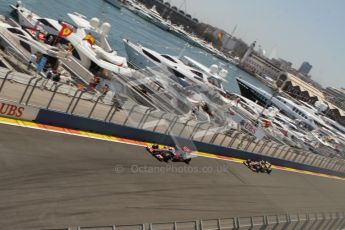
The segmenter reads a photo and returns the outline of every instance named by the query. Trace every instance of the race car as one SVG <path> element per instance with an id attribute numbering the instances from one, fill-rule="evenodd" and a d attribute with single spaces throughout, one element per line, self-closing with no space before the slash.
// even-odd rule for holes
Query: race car
<path id="1" fill-rule="evenodd" d="M 157 160 L 167 162 L 172 159 L 175 154 L 173 148 L 169 148 L 165 146 L 161 148 L 156 144 L 154 144 L 150 147 L 148 146 L 147 145 L 146 150 L 154 156 Z"/>
<path id="2" fill-rule="evenodd" d="M 167 164 L 169 161 L 174 162 L 183 162 L 187 164 L 189 164 L 190 163 L 192 158 L 196 157 L 196 155 L 191 154 L 191 151 L 186 147 L 181 148 L 183 149 L 177 148 L 179 147 L 174 148 L 163 146 L 165 147 L 159 148 L 158 144 L 154 144 L 150 147 L 148 146 L 147 145 L 146 150 L 154 156 L 157 160 L 166 162 Z"/>
<path id="3" fill-rule="evenodd" d="M 245 165 L 254 172 L 260 173 L 259 172 L 270 174 L 272 171 L 271 164 L 269 162 L 261 160 L 262 161 L 256 161 L 249 159 L 248 159 L 242 163 Z"/>

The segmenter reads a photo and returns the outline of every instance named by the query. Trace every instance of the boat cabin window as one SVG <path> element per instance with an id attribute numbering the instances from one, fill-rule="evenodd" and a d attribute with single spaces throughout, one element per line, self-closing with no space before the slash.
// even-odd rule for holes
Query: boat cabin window
<path id="1" fill-rule="evenodd" d="M 43 18 L 37 20 L 44 25 L 49 27 L 57 31 L 59 31 L 45 19 L 41 19 Z"/>
<path id="2" fill-rule="evenodd" d="M 142 49 L 143 53 L 148 57 L 155 62 L 160 63 L 162 62 L 156 57 L 152 54 L 144 49 Z"/>
<path id="3" fill-rule="evenodd" d="M 81 60 L 81 58 L 78 52 L 74 47 L 72 50 L 72 53 L 73 57 L 74 57 L 79 60 Z"/>
<path id="4" fill-rule="evenodd" d="M 102 68 L 95 63 L 96 62 L 91 61 L 91 64 L 89 68 L 90 72 L 92 72 L 94 74 L 99 74 L 102 70 Z"/>
<path id="5" fill-rule="evenodd" d="M 184 79 L 186 78 L 185 75 L 184 75 L 178 71 L 174 69 L 170 68 L 167 68 L 172 72 L 173 72 L 174 75 L 179 78 Z"/>
<path id="6" fill-rule="evenodd" d="M 202 78 L 203 76 L 203 74 L 195 70 L 190 70 L 191 72 Z"/>
<path id="7" fill-rule="evenodd" d="M 20 43 L 21 46 L 29 52 L 31 53 L 31 49 L 30 45 L 25 42 L 21 40 Z"/>
<path id="8" fill-rule="evenodd" d="M 161 56 L 170 61 L 174 63 L 177 63 L 173 58 L 167 55 L 161 55 Z"/>
<path id="9" fill-rule="evenodd" d="M 212 76 L 208 78 L 208 82 L 213 85 L 217 87 L 217 88 L 221 88 L 221 83 L 223 82 L 219 79 Z"/>
<path id="10" fill-rule="evenodd" d="M 24 33 L 21 31 L 15 28 L 8 28 L 7 30 L 11 32 L 12 33 L 22 35 L 24 36 Z"/>
<path id="11" fill-rule="evenodd" d="M 198 76 L 194 76 L 195 79 L 199 81 L 203 82 L 203 78 L 202 78 Z"/>

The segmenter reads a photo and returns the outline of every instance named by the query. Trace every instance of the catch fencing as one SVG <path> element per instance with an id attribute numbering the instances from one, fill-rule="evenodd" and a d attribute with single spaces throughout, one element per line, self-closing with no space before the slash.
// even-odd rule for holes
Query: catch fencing
<path id="1" fill-rule="evenodd" d="M 201 122 L 196 120 L 192 113 L 184 116 L 181 116 L 147 107 L 142 106 L 129 101 L 119 95 L 111 95 L 103 96 L 94 91 L 89 91 L 70 84 L 54 83 L 39 76 L 34 77 L 16 72 L 10 71 L 4 68 L 0 68 L 0 98 L 16 102 L 23 105 L 29 105 L 39 108 L 52 110 L 121 125 L 147 130 L 197 141 L 240 150 L 289 161 L 327 169 L 337 172 L 345 172 L 345 163 L 344 159 L 318 155 L 308 151 L 295 148 L 267 139 L 257 140 L 252 136 L 232 127 L 222 126 L 218 126 L 212 123 L 206 121 Z"/>
<path id="2" fill-rule="evenodd" d="M 251 229 L 266 230 L 273 229 L 277 230 L 308 229 L 310 230 L 315 229 L 319 229 L 340 230 L 345 229 L 345 214 L 337 212 L 335 213 L 324 213 L 302 214 L 284 214 L 259 216 L 241 217 L 214 219 L 210 219 L 190 221 L 158 223 L 141 224 L 131 225 L 117 225 L 101 226 L 75 227 L 56 229 L 54 230 L 232 230 Z"/>

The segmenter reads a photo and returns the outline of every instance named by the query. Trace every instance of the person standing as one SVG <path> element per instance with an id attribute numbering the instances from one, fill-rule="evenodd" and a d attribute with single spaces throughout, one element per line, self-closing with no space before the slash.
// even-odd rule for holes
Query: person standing
<path id="1" fill-rule="evenodd" d="M 30 70 L 31 69 L 31 65 L 33 64 L 36 65 L 37 59 L 37 55 L 35 54 L 31 54 L 27 69 Z"/>

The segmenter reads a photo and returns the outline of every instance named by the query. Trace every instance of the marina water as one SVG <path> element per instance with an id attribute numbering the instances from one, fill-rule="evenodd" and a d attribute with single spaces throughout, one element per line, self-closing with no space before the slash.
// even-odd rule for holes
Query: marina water
<path id="1" fill-rule="evenodd" d="M 129 39 L 130 41 L 137 42 L 149 48 L 157 51 L 161 53 L 166 53 L 177 56 L 182 55 L 188 56 L 198 61 L 207 66 L 214 64 L 225 63 L 211 54 L 199 48 L 189 45 L 183 40 L 165 31 L 146 21 L 124 8 L 120 10 L 110 5 L 102 0 L 22 0 L 23 4 L 29 9 L 38 14 L 45 17 L 56 18 L 60 18 L 70 23 L 67 13 L 73 12 L 77 12 L 89 18 L 97 17 L 102 21 L 106 21 L 113 25 L 109 34 L 109 41 L 114 49 L 122 56 L 126 56 L 126 52 L 123 44 L 122 39 Z M 239 89 L 235 77 L 239 77 L 263 89 L 269 90 L 270 89 L 254 77 L 236 67 L 235 65 L 229 64 L 227 82 L 223 85 L 228 91 L 239 93 Z M 0 0 L 0 14 L 9 16 L 10 11 L 9 4 L 15 4 L 16 0 Z"/>

